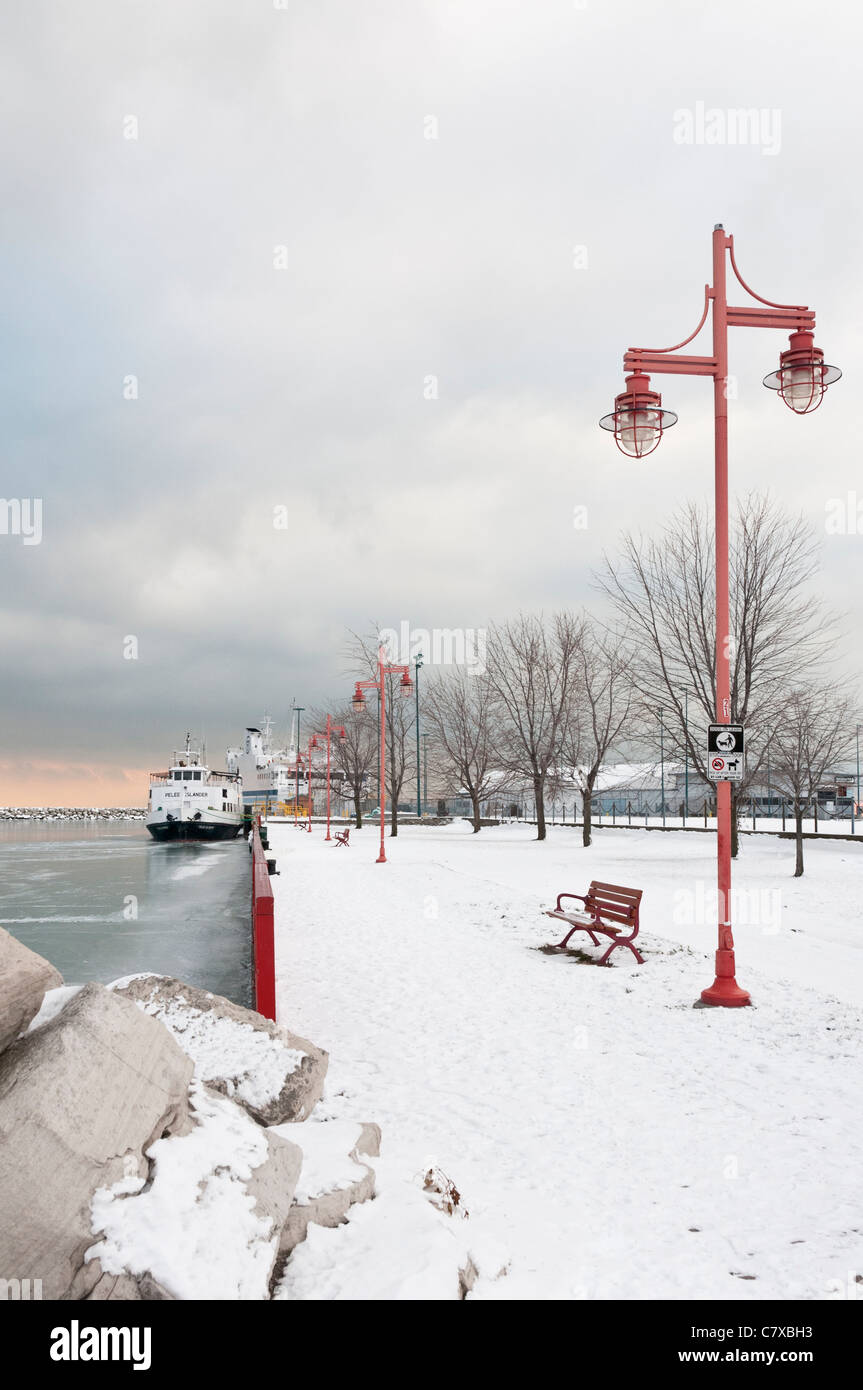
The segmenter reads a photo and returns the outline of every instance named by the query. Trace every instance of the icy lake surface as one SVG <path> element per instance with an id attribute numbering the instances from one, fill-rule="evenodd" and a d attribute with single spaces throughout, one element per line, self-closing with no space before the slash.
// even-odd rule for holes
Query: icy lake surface
<path id="1" fill-rule="evenodd" d="M 0 825 L 0 925 L 32 949 L 50 959 L 69 984 L 92 980 L 105 982 L 142 970 L 172 975 L 245 1004 L 250 1003 L 249 862 L 246 842 L 155 844 L 142 825 L 109 824 L 88 826 Z"/>

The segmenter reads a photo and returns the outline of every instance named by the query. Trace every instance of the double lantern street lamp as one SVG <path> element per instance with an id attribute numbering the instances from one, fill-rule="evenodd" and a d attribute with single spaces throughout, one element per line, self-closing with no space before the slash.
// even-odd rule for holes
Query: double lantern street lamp
<path id="1" fill-rule="evenodd" d="M 419 695 L 419 672 L 424 663 L 422 652 L 418 652 L 414 658 L 414 663 L 416 672 L 415 681 L 416 705 L 415 725 L 416 741 L 417 794 L 417 815 L 419 821 L 422 817 L 421 788 L 420 773 L 420 718 Z"/>
<path id="2" fill-rule="evenodd" d="M 303 757 L 298 748 L 294 762 L 295 780 L 294 815 L 294 820 L 295 826 L 298 822 L 299 816 L 299 782 L 300 770 L 303 763 Z"/>
<path id="3" fill-rule="evenodd" d="M 728 327 L 776 328 L 790 332 L 790 347 L 781 353 L 779 369 L 764 378 L 764 385 L 776 391 L 794 413 L 809 414 L 820 405 L 826 388 L 841 377 L 839 369 L 825 364 L 823 353 L 814 343 L 815 313 L 804 306 L 776 304 L 754 293 L 744 281 L 736 265 L 733 239 L 719 223 L 713 230 L 713 285 L 705 287 L 704 311 L 695 331 L 674 347 L 659 350 L 631 349 L 624 354 L 625 390 L 616 397 L 614 410 L 599 421 L 602 428 L 612 432 L 619 450 L 632 457 L 645 457 L 658 447 L 664 431 L 676 423 L 677 415 L 663 408 L 661 395 L 650 388 L 650 373 L 707 376 L 713 378 L 715 435 L 716 691 L 716 723 L 731 722 L 727 421 Z M 731 864 L 731 788 L 728 780 L 717 782 L 717 870 L 719 913 L 715 981 L 700 994 L 706 1004 L 738 1007 L 750 1003 L 750 995 L 737 984 L 730 912 Z M 702 330 L 712 305 L 713 353 L 709 356 L 680 355 L 679 350 L 687 346 Z M 726 290 L 726 252 L 734 274 L 747 295 L 764 307 L 728 305 Z"/>
<path id="4" fill-rule="evenodd" d="M 346 734 L 344 727 L 333 723 L 332 716 L 328 713 L 325 730 L 315 736 L 326 741 L 327 758 L 326 769 L 326 798 L 327 816 L 325 841 L 331 840 L 330 825 L 331 783 L 331 741 L 334 734 L 340 741 L 344 741 Z"/>
<path id="5" fill-rule="evenodd" d="M 307 830 L 310 834 L 312 830 L 312 751 L 319 747 L 317 735 L 312 735 L 308 741 L 307 761 L 308 805 Z"/>
<path id="6" fill-rule="evenodd" d="M 386 664 L 386 650 L 381 645 L 378 650 L 378 675 L 376 679 L 356 682 L 354 694 L 351 702 L 354 712 L 361 712 L 366 706 L 364 691 L 374 689 L 378 691 L 380 703 L 380 761 L 379 765 L 380 785 L 380 851 L 376 863 L 386 863 L 385 844 L 385 810 L 386 794 L 385 771 L 386 719 L 386 689 L 385 678 L 389 675 L 401 675 L 400 692 L 402 696 L 409 697 L 413 691 L 413 683 L 410 677 L 410 669 L 408 665 Z"/>

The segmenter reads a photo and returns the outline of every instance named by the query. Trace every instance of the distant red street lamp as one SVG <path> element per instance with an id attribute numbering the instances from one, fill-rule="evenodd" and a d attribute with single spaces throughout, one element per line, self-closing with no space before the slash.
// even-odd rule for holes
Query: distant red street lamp
<path id="1" fill-rule="evenodd" d="M 735 261 L 733 239 L 719 223 L 713 231 L 713 286 L 705 286 L 704 311 L 695 332 L 674 347 L 660 350 L 630 349 L 624 355 L 625 389 L 615 400 L 615 409 L 600 421 L 601 427 L 613 432 L 618 449 L 631 457 L 644 457 L 659 445 L 664 430 L 676 424 L 677 415 L 662 408 L 661 395 L 651 390 L 649 373 L 710 376 L 714 385 L 715 448 L 716 612 L 716 723 L 731 723 L 727 419 L 728 327 L 761 327 L 782 329 L 790 333 L 790 347 L 781 353 L 779 370 L 764 378 L 764 385 L 775 390 L 796 414 L 810 413 L 820 405 L 825 389 L 842 375 L 838 369 L 824 364 L 823 352 L 814 345 L 815 314 L 808 307 L 776 304 L 755 294 L 742 279 Z M 737 984 L 730 907 L 731 873 L 731 782 L 717 782 L 717 873 L 719 904 L 718 943 L 714 984 L 700 993 L 703 1002 L 736 1007 L 750 1003 L 750 995 Z M 696 338 L 706 321 L 712 303 L 713 355 L 707 356 L 679 355 L 679 350 Z M 726 293 L 726 251 L 734 274 L 746 293 L 765 308 L 729 306 Z"/>
<path id="2" fill-rule="evenodd" d="M 327 829 L 325 839 L 331 841 L 330 826 L 331 776 L 330 770 L 331 764 L 331 739 L 334 734 L 338 736 L 340 740 L 345 740 L 346 732 L 343 726 L 333 724 L 331 715 L 328 713 L 325 731 L 319 733 L 319 738 L 325 739 L 327 751 L 326 780 Z"/>
<path id="3" fill-rule="evenodd" d="M 307 767 L 308 793 L 308 823 L 307 827 L 308 833 L 311 833 L 312 827 L 312 749 L 319 747 L 317 737 L 313 735 L 308 742 Z"/>
<path id="4" fill-rule="evenodd" d="M 296 824 L 298 820 L 299 794 L 299 776 L 300 768 L 303 761 L 302 756 L 298 750 L 294 761 L 295 781 L 294 815 Z"/>
<path id="5" fill-rule="evenodd" d="M 408 665 L 385 664 L 385 649 L 381 645 L 378 650 L 378 679 L 356 682 L 351 706 L 355 712 L 360 712 L 366 707 L 364 690 L 378 689 L 380 700 L 380 850 L 376 863 L 386 863 L 385 844 L 385 812 L 386 794 L 385 771 L 385 731 L 386 723 L 385 676 L 390 675 L 401 675 L 400 688 L 401 695 L 406 697 L 411 695 L 413 688 Z"/>

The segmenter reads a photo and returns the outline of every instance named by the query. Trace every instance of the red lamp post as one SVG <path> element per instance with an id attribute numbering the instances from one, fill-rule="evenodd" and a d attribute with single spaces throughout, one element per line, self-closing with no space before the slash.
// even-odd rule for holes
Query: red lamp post
<path id="1" fill-rule="evenodd" d="M 627 388 L 615 400 L 615 410 L 600 421 L 601 427 L 613 432 L 619 449 L 630 456 L 643 458 L 659 445 L 663 431 L 676 423 L 677 416 L 662 408 L 661 396 L 650 389 L 649 372 L 706 376 L 713 378 L 715 431 L 716 723 L 731 723 L 727 418 L 728 327 L 761 327 L 781 329 L 790 332 L 790 347 L 780 355 L 780 369 L 764 378 L 765 386 L 777 390 L 787 405 L 800 415 L 818 408 L 827 386 L 841 377 L 839 369 L 824 364 L 823 353 L 814 343 L 815 314 L 805 306 L 775 304 L 754 293 L 743 280 L 736 265 L 733 239 L 719 223 L 713 231 L 713 285 L 705 287 L 704 311 L 695 332 L 676 346 L 662 350 L 630 349 L 624 355 Z M 751 996 L 737 984 L 730 907 L 731 871 L 731 782 L 717 783 L 717 871 L 719 914 L 714 984 L 700 994 L 705 1003 L 726 1006 L 748 1005 Z M 699 334 L 712 304 L 713 353 L 709 357 L 678 354 Z M 729 306 L 726 291 L 726 252 L 734 274 L 747 295 L 765 308 Z"/>
<path id="2" fill-rule="evenodd" d="M 299 774 L 302 763 L 302 756 L 298 750 L 295 759 L 295 826 L 298 821 L 299 789 Z"/>
<path id="3" fill-rule="evenodd" d="M 400 690 L 402 696 L 407 697 L 411 695 L 413 688 L 408 665 L 385 664 L 385 649 L 380 645 L 378 652 L 378 677 L 374 680 L 356 682 L 352 703 L 353 710 L 359 712 L 365 708 L 365 690 L 375 689 L 379 691 L 380 700 L 380 851 L 376 863 L 386 863 L 384 832 L 386 792 L 385 775 L 385 729 L 386 723 L 385 676 L 390 675 L 401 675 Z"/>
<path id="4" fill-rule="evenodd" d="M 313 735 L 309 740 L 308 744 L 307 765 L 308 793 L 308 822 L 307 827 L 308 833 L 311 833 L 312 827 L 312 749 L 318 747 L 317 736 Z"/>
<path id="5" fill-rule="evenodd" d="M 326 788 L 327 822 L 327 828 L 325 840 L 331 840 L 330 827 L 331 780 L 330 770 L 331 762 L 331 740 L 333 733 L 343 740 L 346 736 L 346 732 L 343 726 L 333 724 L 331 716 L 328 712 L 325 731 L 320 733 L 320 738 L 326 740 L 327 755 Z"/>

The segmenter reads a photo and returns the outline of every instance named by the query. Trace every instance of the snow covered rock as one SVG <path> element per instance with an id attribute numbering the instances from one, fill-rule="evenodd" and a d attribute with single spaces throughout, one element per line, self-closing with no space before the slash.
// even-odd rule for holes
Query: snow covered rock
<path id="1" fill-rule="evenodd" d="M 49 1022 L 16 1041 L 0 1057 L 0 1213 L 0 1270 L 42 1280 L 45 1299 L 85 1297 L 100 1276 L 98 1264 L 82 1269 L 85 1251 L 93 1242 L 90 1206 L 96 1188 L 134 1173 L 142 1179 L 149 1169 L 143 1153 L 160 1136 L 189 1131 L 188 1089 L 193 1067 L 168 1032 L 121 996 L 91 982 Z"/>
<path id="2" fill-rule="evenodd" d="M 302 1161 L 301 1152 L 290 1140 L 255 1123 L 243 1109 L 196 1080 L 190 1089 L 195 1125 L 186 1135 L 157 1139 L 147 1152 L 151 1163 L 149 1181 L 134 1171 L 96 1192 L 92 1204 L 92 1230 L 101 1237 L 87 1250 L 87 1259 L 100 1276 L 93 1297 L 234 1300 L 268 1299 L 282 1226 L 287 1219 Z"/>
<path id="3" fill-rule="evenodd" d="M 258 1122 L 266 1126 L 305 1120 L 321 1096 L 328 1063 L 328 1053 L 251 1010 L 165 975 L 139 975 L 114 982 L 110 988 L 128 998 L 167 1027 L 181 1047 L 194 1062 L 196 1078 L 239 1103 Z"/>
<path id="4" fill-rule="evenodd" d="M 281 1126 L 272 1133 L 296 1140 L 302 1152 L 302 1167 L 289 1216 L 281 1230 L 280 1253 L 284 1259 L 305 1237 L 310 1223 L 334 1228 L 344 1221 L 352 1205 L 369 1200 L 375 1193 L 375 1173 L 373 1168 L 362 1161 L 362 1156 L 377 1157 L 380 1153 L 381 1132 L 378 1124 L 333 1120 L 329 1121 L 309 1121 L 299 1126 Z"/>
<path id="5" fill-rule="evenodd" d="M 63 984 L 62 978 L 58 971 L 44 958 L 26 947 L 4 930 L 0 928 L 0 1052 L 28 1026 L 39 1011 L 45 992 Z"/>

